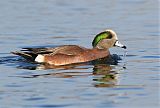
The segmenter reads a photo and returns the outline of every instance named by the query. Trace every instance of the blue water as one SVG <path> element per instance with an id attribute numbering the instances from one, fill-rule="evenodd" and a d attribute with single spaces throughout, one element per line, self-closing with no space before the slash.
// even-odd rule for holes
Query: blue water
<path id="1" fill-rule="evenodd" d="M 158 108 L 160 105 L 159 85 L 160 77 L 159 71 L 160 71 L 159 26 L 159 15 L 158 0 L 135 0 L 131 1 L 127 0 L 112 0 L 108 1 L 104 0 L 54 0 L 0 0 L 0 7 L 0 64 L 0 108 L 79 108 L 126 108 L 130 107 L 137 108 Z M 125 59 L 125 69 L 123 68 L 124 64 L 124 60 L 119 60 L 117 65 L 113 64 L 86 64 L 57 67 L 47 65 L 43 65 L 27 62 L 23 59 L 13 55 L 9 52 L 19 50 L 24 47 L 49 47 L 67 44 L 75 44 L 90 48 L 92 40 L 97 33 L 108 28 L 113 29 L 118 35 L 120 41 L 127 46 L 127 55 Z M 117 57 L 123 58 L 124 50 L 119 48 L 110 49 L 111 54 L 119 55 Z"/>

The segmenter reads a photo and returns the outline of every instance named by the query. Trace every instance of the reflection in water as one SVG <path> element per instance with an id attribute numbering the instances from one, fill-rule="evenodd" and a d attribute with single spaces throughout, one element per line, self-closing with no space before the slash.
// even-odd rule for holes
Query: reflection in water
<path id="1" fill-rule="evenodd" d="M 85 64 L 75 64 L 77 65 L 60 66 L 45 65 L 41 65 L 37 68 L 40 69 L 48 69 L 46 68 L 50 69 L 53 68 L 51 69 L 56 69 L 57 71 L 59 70 L 63 70 L 60 72 L 56 72 L 44 74 L 36 74 L 28 76 L 24 76 L 23 78 L 29 78 L 46 77 L 50 77 L 65 78 L 69 78 L 82 77 L 80 78 L 91 76 L 93 77 L 93 85 L 96 87 L 112 87 L 116 85 L 117 85 L 117 79 L 118 81 L 117 77 L 118 73 L 115 71 L 113 71 L 111 66 L 107 64 L 98 64 L 94 65 L 93 70 L 93 72 L 87 72 L 87 67 L 85 67 Z M 86 71 L 86 72 L 81 72 L 79 71 L 81 70 L 85 70 L 86 70 Z M 62 71 L 65 70 L 65 72 Z M 87 64 L 86 66 L 88 66 Z M 66 71 L 67 69 L 67 73 Z"/>
<path id="2" fill-rule="evenodd" d="M 78 64 L 74 64 L 61 66 L 57 66 L 46 64 L 39 64 L 35 63 L 27 62 L 23 59 L 20 58 L 20 59 L 12 57 L 8 58 L 7 57 L 1 58 L 1 63 L 5 64 L 9 63 L 13 65 L 14 66 L 16 65 L 18 69 L 36 70 L 41 70 L 54 69 L 54 72 L 45 74 L 37 74 L 24 76 L 20 76 L 20 77 L 27 78 L 47 77 L 65 78 L 85 77 L 92 76 L 93 78 L 93 85 L 96 87 L 112 87 L 116 85 L 117 85 L 117 77 L 118 73 L 112 69 L 113 64 L 114 65 L 116 65 L 118 60 L 121 58 L 117 55 L 113 55 L 109 58 L 106 58 L 95 60 L 91 62 L 84 63 Z M 91 67 L 93 71 L 91 72 L 86 69 L 90 69 Z M 111 65 L 112 63 L 112 66 Z"/>
<path id="3" fill-rule="evenodd" d="M 109 65 L 101 64 L 103 65 L 98 65 L 94 66 L 93 70 L 93 74 L 94 76 L 93 81 L 96 81 L 94 84 L 95 87 L 112 87 L 116 85 L 117 85 L 117 79 L 118 81 L 117 77 L 118 73 L 115 71 L 113 71 L 111 66 Z"/>
<path id="4" fill-rule="evenodd" d="M 29 78 L 46 77 L 52 77 L 63 78 L 67 78 L 82 77 L 82 78 L 84 77 L 93 76 L 93 83 L 94 81 L 93 85 L 96 87 L 112 87 L 116 85 L 117 85 L 117 79 L 118 81 L 117 77 L 118 73 L 115 71 L 113 71 L 111 66 L 107 64 L 98 64 L 93 67 L 93 72 L 77 72 L 80 70 L 84 70 L 89 68 L 84 68 L 79 66 L 84 66 L 81 64 L 77 65 L 71 66 L 72 65 L 68 66 L 61 66 L 55 67 L 55 66 L 51 66 L 45 65 L 48 67 L 51 69 L 51 67 L 53 67 L 55 69 L 59 68 L 57 69 L 62 70 L 62 69 L 67 70 L 69 71 L 65 72 L 56 72 L 44 74 L 36 74 L 28 76 L 23 76 L 23 78 Z M 74 72 L 70 72 L 71 70 L 73 71 L 74 69 Z M 45 70 L 46 68 L 44 64 L 43 67 L 45 67 Z M 79 67 L 81 68 L 78 68 Z"/>

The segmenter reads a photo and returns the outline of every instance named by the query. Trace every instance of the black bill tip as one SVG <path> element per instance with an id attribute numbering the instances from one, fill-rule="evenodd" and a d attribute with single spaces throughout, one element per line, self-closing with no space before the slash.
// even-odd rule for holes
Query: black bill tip
<path id="1" fill-rule="evenodd" d="M 121 48 L 128 49 L 126 48 L 128 47 L 124 46 Z"/>

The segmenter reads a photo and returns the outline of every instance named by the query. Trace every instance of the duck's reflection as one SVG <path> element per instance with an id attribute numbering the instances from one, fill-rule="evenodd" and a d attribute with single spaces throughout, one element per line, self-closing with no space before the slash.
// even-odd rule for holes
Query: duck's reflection
<path id="1" fill-rule="evenodd" d="M 94 76 L 93 81 L 95 81 L 94 84 L 95 87 L 112 87 L 116 85 L 117 85 L 118 79 L 118 73 L 115 71 L 113 71 L 111 66 L 109 65 L 102 64 L 100 65 L 95 65 L 93 69 L 93 74 Z"/>
<path id="2" fill-rule="evenodd" d="M 107 64 L 106 64 L 86 65 L 88 64 L 75 64 L 73 65 L 61 66 L 45 65 L 40 65 L 35 68 L 38 69 L 55 69 L 56 71 L 51 73 L 43 74 L 36 74 L 28 76 L 24 76 L 24 78 L 30 78 L 45 77 L 49 77 L 66 78 L 71 78 L 80 77 L 84 78 L 82 77 L 86 77 L 90 76 L 93 77 L 93 82 L 91 83 L 95 86 L 93 87 L 112 87 L 116 85 L 117 85 L 117 79 L 118 81 L 117 76 L 118 76 L 117 72 L 113 71 L 113 69 L 111 68 L 115 67 Z M 91 72 L 86 69 L 90 69 L 94 71 Z M 84 72 L 87 71 L 89 72 Z"/>
<path id="3" fill-rule="evenodd" d="M 116 65 L 119 58 L 115 60 L 115 59 L 112 58 L 116 58 L 119 56 L 115 55 L 109 58 L 105 58 L 93 61 L 88 63 L 76 64 L 61 66 L 57 66 L 46 64 L 40 64 L 32 63 L 20 60 L 15 63 L 19 66 L 17 68 L 23 69 L 34 70 L 41 70 L 54 69 L 52 73 L 43 74 L 38 73 L 31 75 L 23 76 L 23 78 L 29 78 L 46 77 L 50 77 L 65 78 L 86 77 L 90 76 L 93 77 L 93 81 L 92 84 L 96 87 L 112 87 L 116 85 L 117 85 L 118 80 L 117 76 L 118 76 L 117 72 L 113 69 Z"/>

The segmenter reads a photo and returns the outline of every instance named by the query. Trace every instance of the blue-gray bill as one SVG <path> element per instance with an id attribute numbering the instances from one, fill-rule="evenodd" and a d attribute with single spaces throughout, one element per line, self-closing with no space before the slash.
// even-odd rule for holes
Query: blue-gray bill
<path id="1" fill-rule="evenodd" d="M 122 44 L 117 40 L 114 45 L 115 46 L 126 49 L 127 47 L 126 46 Z"/>

